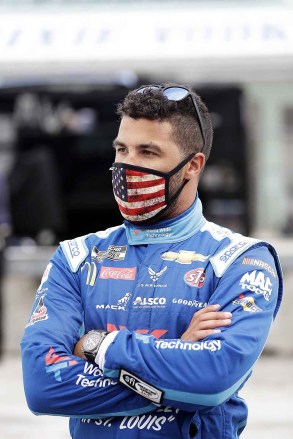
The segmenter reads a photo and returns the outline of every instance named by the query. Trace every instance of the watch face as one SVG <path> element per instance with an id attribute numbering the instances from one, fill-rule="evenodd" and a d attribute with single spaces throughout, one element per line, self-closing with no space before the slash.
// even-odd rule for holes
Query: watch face
<path id="1" fill-rule="evenodd" d="M 100 339 L 100 334 L 98 333 L 91 333 L 93 334 L 89 334 L 85 339 L 83 343 L 83 346 L 84 350 L 88 351 L 92 351 L 99 343 Z"/>

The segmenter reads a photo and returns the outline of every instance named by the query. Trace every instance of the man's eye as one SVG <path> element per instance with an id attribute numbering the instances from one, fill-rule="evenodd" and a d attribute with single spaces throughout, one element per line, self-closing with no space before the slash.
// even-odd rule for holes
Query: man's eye
<path id="1" fill-rule="evenodd" d="M 147 155 L 151 156 L 152 155 L 157 155 L 152 151 L 148 150 L 144 150 L 142 151 L 143 155 Z"/>

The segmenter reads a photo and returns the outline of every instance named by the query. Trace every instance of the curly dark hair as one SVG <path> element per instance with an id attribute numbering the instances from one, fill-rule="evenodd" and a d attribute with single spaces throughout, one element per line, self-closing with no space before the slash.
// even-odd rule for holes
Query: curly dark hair
<path id="1" fill-rule="evenodd" d="M 154 88 L 150 85 L 143 86 L 128 93 L 123 102 L 118 104 L 117 109 L 117 113 L 120 117 L 127 116 L 136 119 L 142 118 L 152 120 L 169 121 L 172 126 L 173 132 L 173 139 L 179 145 L 182 155 L 185 156 L 194 152 L 203 152 L 207 160 L 210 154 L 213 136 L 213 132 L 211 120 L 208 109 L 201 99 L 200 96 L 193 91 L 190 86 L 171 83 L 164 83 L 158 88 Z M 186 87 L 192 95 L 196 103 L 201 116 L 205 138 L 205 145 L 202 151 L 203 140 L 199 125 L 197 116 L 190 96 L 180 101 L 169 100 L 162 92 L 163 89 L 170 86 Z M 137 93 L 142 87 L 146 87 L 143 92 Z"/>

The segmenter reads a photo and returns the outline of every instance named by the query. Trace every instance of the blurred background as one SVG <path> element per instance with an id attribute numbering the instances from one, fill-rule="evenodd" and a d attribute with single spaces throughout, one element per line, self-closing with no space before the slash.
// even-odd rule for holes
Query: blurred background
<path id="1" fill-rule="evenodd" d="M 214 129 L 214 146 L 199 188 L 207 219 L 242 233 L 268 240 L 277 248 L 283 265 L 285 289 L 283 305 L 273 327 L 263 354 L 244 392 L 250 408 L 250 421 L 242 439 L 283 437 L 292 439 L 293 344 L 290 336 L 293 329 L 293 299 L 290 295 L 293 281 L 293 0 L 202 0 L 195 1 L 115 0 L 0 0 L 0 331 L 0 417 L 1 435 L 4 439 L 39 438 L 41 428 L 43 439 L 54 434 L 55 439 L 69 437 L 66 419 L 35 418 L 26 407 L 22 389 L 19 344 L 39 282 L 47 262 L 59 241 L 120 224 L 121 218 L 112 195 L 111 176 L 108 170 L 114 157 L 111 146 L 117 132 L 118 120 L 115 114 L 116 106 L 130 90 L 144 84 L 171 81 L 189 84 L 198 92 L 211 112 Z"/>

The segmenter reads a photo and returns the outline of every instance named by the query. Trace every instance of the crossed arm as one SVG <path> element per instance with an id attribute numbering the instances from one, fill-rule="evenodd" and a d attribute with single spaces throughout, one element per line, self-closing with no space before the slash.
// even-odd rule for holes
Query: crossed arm
<path id="1" fill-rule="evenodd" d="M 215 304 L 217 305 L 209 305 L 194 314 L 188 328 L 181 336 L 181 340 L 195 342 L 203 339 L 213 334 L 221 333 L 220 327 L 224 327 L 230 325 L 231 323 L 232 314 L 229 312 L 225 312 L 217 311 L 221 305 Z M 81 350 L 82 345 L 85 335 L 76 343 L 73 354 L 81 358 L 86 359 L 83 354 Z"/>

